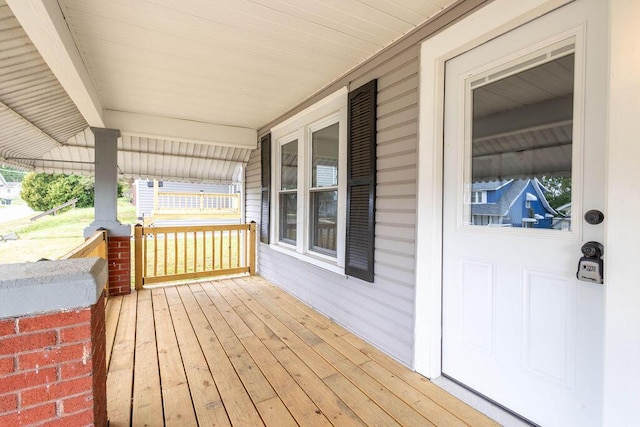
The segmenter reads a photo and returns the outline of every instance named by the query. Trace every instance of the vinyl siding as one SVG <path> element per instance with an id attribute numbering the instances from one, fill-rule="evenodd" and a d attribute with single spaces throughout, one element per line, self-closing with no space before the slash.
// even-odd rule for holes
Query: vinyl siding
<path id="1" fill-rule="evenodd" d="M 343 87 L 358 88 L 374 78 L 378 78 L 377 115 L 377 164 L 375 262 L 375 282 L 371 283 L 335 274 L 272 249 L 261 243 L 258 247 L 258 273 L 294 295 L 398 360 L 410 366 L 413 364 L 415 299 L 417 171 L 418 144 L 419 48 L 422 41 L 463 16 L 486 4 L 487 0 L 461 0 L 422 27 L 400 39 L 394 44 L 327 86 L 316 94 L 259 130 L 259 135 Z M 257 149 L 251 154 L 246 173 L 246 204 L 247 220 L 259 222 L 260 212 L 260 153 Z"/>
<path id="2" fill-rule="evenodd" d="M 246 222 L 255 221 L 260 227 L 261 197 L 261 174 L 260 165 L 261 163 L 260 150 L 259 148 L 251 152 L 245 172 L 245 214 Z M 258 258 L 258 266 L 260 261 Z"/>
<path id="3" fill-rule="evenodd" d="M 415 238 L 417 157 L 418 45 L 402 52 L 373 70 L 352 79 L 351 87 L 357 87 L 374 78 L 378 78 L 378 117 L 376 226 L 375 247 L 375 283 L 368 283 L 355 278 L 339 275 L 271 249 L 267 245 L 259 244 L 258 261 L 259 274 L 286 290 L 407 365 L 412 365 L 413 337 L 415 266 Z M 246 220 L 259 222 L 260 204 L 260 153 L 257 149 L 251 154 L 246 174 Z"/>

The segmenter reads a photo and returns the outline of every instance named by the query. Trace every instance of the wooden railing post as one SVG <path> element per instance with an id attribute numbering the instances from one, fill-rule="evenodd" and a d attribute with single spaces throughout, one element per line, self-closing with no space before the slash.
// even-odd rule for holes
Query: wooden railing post
<path id="1" fill-rule="evenodd" d="M 102 240 L 98 247 L 97 251 L 98 257 L 102 258 L 108 261 L 107 238 L 107 230 L 104 230 L 104 229 L 100 231 L 102 236 L 101 240 Z"/>
<path id="2" fill-rule="evenodd" d="M 143 266 L 142 262 L 143 228 L 144 228 L 141 224 L 137 224 L 134 228 L 134 248 L 135 278 L 135 289 L 139 290 L 143 288 L 143 272 L 142 268 Z"/>
<path id="3" fill-rule="evenodd" d="M 249 232 L 249 274 L 253 276 L 256 274 L 256 223 L 257 222 L 253 221 L 250 223 Z"/>

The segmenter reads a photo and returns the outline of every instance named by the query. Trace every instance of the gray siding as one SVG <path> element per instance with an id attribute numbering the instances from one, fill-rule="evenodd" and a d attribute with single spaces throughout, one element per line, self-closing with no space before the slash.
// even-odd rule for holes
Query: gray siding
<path id="1" fill-rule="evenodd" d="M 255 221 L 260 227 L 261 197 L 261 164 L 260 149 L 258 148 L 251 153 L 245 172 L 245 210 L 246 222 Z"/>
<path id="2" fill-rule="evenodd" d="M 259 274 L 291 293 L 405 364 L 412 365 L 414 340 L 414 307 L 416 252 L 415 247 L 417 190 L 419 46 L 422 41 L 463 16 L 482 6 L 487 0 L 462 0 L 435 18 L 332 83 L 282 116 L 267 124 L 258 132 L 261 136 L 269 129 L 346 85 L 354 89 L 374 78 L 378 79 L 377 199 L 375 249 L 375 282 L 371 284 L 352 278 L 346 278 L 271 249 L 267 245 L 258 244 L 258 266 Z M 260 154 L 257 149 L 251 154 L 246 176 L 247 220 L 260 221 Z"/>
<path id="3" fill-rule="evenodd" d="M 370 284 L 351 277 L 346 278 L 274 250 L 263 244 L 259 244 L 258 261 L 259 274 L 286 290 L 407 365 L 411 365 L 413 353 L 414 285 L 415 281 L 415 245 L 417 157 L 418 46 L 415 45 L 370 71 L 353 79 L 351 87 L 355 88 L 374 78 L 378 78 L 378 94 L 377 199 L 375 249 L 375 282 Z M 246 206 L 247 220 L 259 222 L 260 194 L 260 157 L 257 149 L 251 155 L 246 174 Z"/>

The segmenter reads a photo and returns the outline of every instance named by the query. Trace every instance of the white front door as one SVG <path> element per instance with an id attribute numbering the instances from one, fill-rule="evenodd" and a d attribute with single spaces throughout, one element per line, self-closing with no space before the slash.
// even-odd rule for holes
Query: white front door
<path id="1" fill-rule="evenodd" d="M 589 224 L 582 218 L 585 211 L 604 207 L 605 118 L 606 40 L 606 1 L 578 0 L 446 62 L 445 86 L 443 248 L 443 336 L 442 373 L 535 423 L 546 426 L 582 426 L 601 424 L 603 285 L 576 280 L 576 273 L 582 245 L 588 241 L 603 242 L 603 224 Z"/>

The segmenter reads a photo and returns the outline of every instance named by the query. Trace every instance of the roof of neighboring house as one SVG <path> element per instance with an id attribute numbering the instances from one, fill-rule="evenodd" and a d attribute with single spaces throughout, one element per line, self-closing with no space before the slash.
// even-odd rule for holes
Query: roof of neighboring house
<path id="1" fill-rule="evenodd" d="M 485 181 L 481 181 L 472 183 L 472 191 L 494 191 L 508 184 L 514 180 L 512 179 L 510 180 L 503 180 Z"/>
<path id="2" fill-rule="evenodd" d="M 553 215 L 557 215 L 557 213 L 549 204 L 544 194 L 546 188 L 541 184 L 537 178 L 531 179 L 506 180 L 472 183 L 472 191 L 494 191 L 507 185 L 511 184 L 502 195 L 501 199 L 496 203 L 472 204 L 472 214 L 476 215 L 497 216 L 505 216 L 513 204 L 519 197 L 528 185 L 531 183 L 537 195 L 537 199 L 541 202 L 546 211 Z"/>
<path id="3" fill-rule="evenodd" d="M 509 180 L 507 181 L 493 181 L 501 184 L 492 189 L 494 190 L 507 184 L 511 183 L 500 199 L 497 203 L 475 204 L 472 205 L 472 213 L 475 215 L 502 216 L 507 214 L 511 206 L 526 187 L 529 184 L 530 180 Z M 471 185 L 475 192 L 475 183 Z"/>
<path id="4" fill-rule="evenodd" d="M 6 182 L 6 184 L 4 184 L 0 183 L 0 187 L 15 188 L 21 186 L 21 183 L 17 182 Z"/>
<path id="5" fill-rule="evenodd" d="M 533 178 L 532 184 L 537 193 L 538 193 L 539 199 L 543 205 L 543 207 L 550 213 L 557 216 L 557 213 L 549 204 L 544 194 L 544 193 L 550 191 L 546 188 L 542 184 L 537 178 Z"/>

